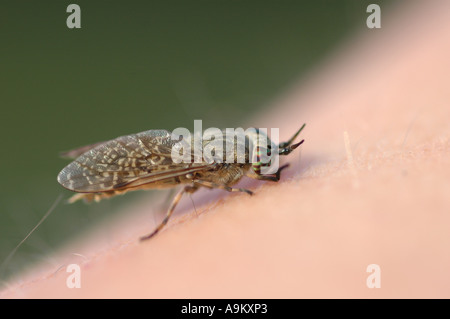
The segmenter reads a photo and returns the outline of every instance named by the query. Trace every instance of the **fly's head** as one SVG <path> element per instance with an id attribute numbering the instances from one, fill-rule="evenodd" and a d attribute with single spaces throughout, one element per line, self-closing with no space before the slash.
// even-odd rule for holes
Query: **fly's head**
<path id="1" fill-rule="evenodd" d="M 253 138 L 257 140 L 253 149 L 253 155 L 252 168 L 254 172 L 258 175 L 264 174 L 263 170 L 272 166 L 274 157 L 278 164 L 278 159 L 277 157 L 281 155 L 284 156 L 289 154 L 304 142 L 304 140 L 294 144 L 294 141 L 296 138 L 304 128 L 306 124 L 303 124 L 299 130 L 286 142 L 283 142 L 277 145 L 270 140 L 263 132 L 259 131 L 257 135 Z"/>

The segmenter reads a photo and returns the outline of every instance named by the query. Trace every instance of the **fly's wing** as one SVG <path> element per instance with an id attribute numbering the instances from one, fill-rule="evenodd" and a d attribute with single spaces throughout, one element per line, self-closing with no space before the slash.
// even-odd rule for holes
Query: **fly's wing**
<path id="1" fill-rule="evenodd" d="M 103 141 L 105 142 L 100 142 L 93 144 L 88 145 L 80 147 L 76 149 L 73 149 L 69 151 L 65 151 L 60 153 L 59 155 L 63 158 L 71 159 L 75 159 L 77 158 L 88 151 L 100 145 L 107 143 L 107 141 Z"/>
<path id="2" fill-rule="evenodd" d="M 96 146 L 80 156 L 62 170 L 58 176 L 58 182 L 67 189 L 78 192 L 102 192 L 152 183 L 212 167 L 215 164 L 201 163 L 173 163 L 171 155 L 172 146 L 179 141 L 172 141 L 170 132 L 163 130 L 151 130 L 141 133 L 120 137 Z"/>

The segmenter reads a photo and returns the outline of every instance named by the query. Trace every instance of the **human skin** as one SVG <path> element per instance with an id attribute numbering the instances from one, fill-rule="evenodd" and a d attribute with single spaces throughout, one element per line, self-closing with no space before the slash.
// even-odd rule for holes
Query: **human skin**
<path id="1" fill-rule="evenodd" d="M 182 200 L 174 217 L 163 231 L 150 240 L 140 243 L 137 238 L 153 230 L 161 214 L 153 220 L 148 216 L 154 201 L 150 200 L 128 207 L 125 217 L 64 248 L 55 258 L 55 267 L 41 266 L 24 276 L 20 283 L 10 283 L 0 296 L 6 298 L 317 298 L 450 298 L 450 292 L 450 164 L 450 85 L 448 79 L 450 72 L 450 6 L 448 2 L 427 1 L 398 10 L 382 20 L 382 30 L 364 30 L 313 73 L 295 85 L 251 123 L 258 127 L 279 127 L 281 140 L 287 140 L 303 123 L 308 123 L 302 134 L 305 144 L 281 161 L 292 165 L 283 172 L 280 183 L 245 181 L 238 185 L 254 190 L 254 196 L 205 190 L 193 195 L 196 213 L 188 196 Z M 81 288 L 67 288 L 67 264 L 78 264 L 81 268 Z M 369 288 L 367 267 L 373 263 L 380 267 L 381 288 Z"/>

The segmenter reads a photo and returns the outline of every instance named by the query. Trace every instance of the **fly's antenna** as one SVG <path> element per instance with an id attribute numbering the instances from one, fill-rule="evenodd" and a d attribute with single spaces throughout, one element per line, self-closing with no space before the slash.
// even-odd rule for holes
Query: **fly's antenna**
<path id="1" fill-rule="evenodd" d="M 283 142 L 279 144 L 279 149 L 282 149 L 290 146 L 298 135 L 299 135 L 306 125 L 306 123 L 304 123 L 299 130 L 295 133 L 293 137 L 286 142 Z"/>
<path id="2" fill-rule="evenodd" d="M 299 130 L 295 133 L 293 137 L 286 142 L 283 142 L 279 144 L 279 155 L 287 155 L 290 153 L 304 142 L 304 140 L 302 140 L 298 143 L 294 144 L 292 144 L 295 139 L 300 133 L 304 128 L 306 125 L 306 123 L 304 123 Z"/>

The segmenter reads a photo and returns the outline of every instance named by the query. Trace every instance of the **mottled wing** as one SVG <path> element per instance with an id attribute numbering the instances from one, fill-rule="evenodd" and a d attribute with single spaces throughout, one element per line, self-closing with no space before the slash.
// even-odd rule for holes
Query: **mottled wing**
<path id="1" fill-rule="evenodd" d="M 152 130 L 144 132 L 120 137 L 96 146 L 80 156 L 62 170 L 58 176 L 58 182 L 67 189 L 78 192 L 103 192 L 127 187 L 135 187 L 146 184 L 163 181 L 178 176 L 183 175 L 207 168 L 213 165 L 205 163 L 173 163 L 171 156 L 172 147 L 177 141 L 172 141 L 169 132 L 165 130 Z"/>
<path id="2" fill-rule="evenodd" d="M 108 142 L 104 141 L 102 142 L 95 143 L 93 144 L 87 145 L 68 151 L 61 152 L 60 155 L 63 158 L 71 159 L 75 159 L 77 158 L 88 151 L 100 145 L 107 143 Z"/>

